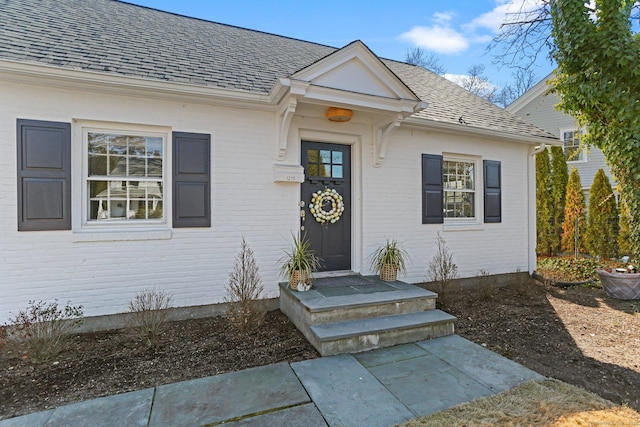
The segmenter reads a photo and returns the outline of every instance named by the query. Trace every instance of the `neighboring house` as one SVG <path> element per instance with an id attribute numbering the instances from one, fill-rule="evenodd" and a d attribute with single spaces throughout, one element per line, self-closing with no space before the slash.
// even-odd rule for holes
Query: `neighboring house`
<path id="1" fill-rule="evenodd" d="M 324 259 L 326 272 L 372 274 L 368 258 L 387 237 L 398 239 L 411 256 L 407 274 L 400 278 L 408 282 L 425 282 L 437 232 L 444 237 L 463 278 L 475 276 L 481 268 L 494 275 L 535 269 L 534 147 L 555 141 L 553 136 L 422 68 L 377 57 L 359 40 L 340 49 L 107 0 L 4 1 L 0 22 L 0 323 L 32 300 L 61 300 L 83 305 L 87 317 L 124 312 L 130 299 L 139 291 L 153 287 L 173 293 L 177 307 L 222 303 L 229 276 L 243 236 L 255 253 L 267 297 L 278 297 L 279 260 L 302 225 L 310 235 L 313 246 Z M 336 189 L 344 199 L 345 210 L 335 224 L 319 224 L 308 209 L 312 193 L 326 188 Z"/>
<path id="2" fill-rule="evenodd" d="M 585 147 L 580 145 L 580 134 L 582 130 L 578 127 L 574 118 L 562 111 L 558 111 L 555 107 L 560 101 L 557 95 L 551 92 L 548 82 L 552 76 L 549 75 L 508 106 L 506 110 L 517 115 L 563 140 L 563 147 L 569 172 L 573 166 L 578 170 L 588 206 L 589 191 L 596 173 L 599 169 L 603 169 L 610 180 L 612 187 L 616 185 L 602 151 L 596 147 Z"/>

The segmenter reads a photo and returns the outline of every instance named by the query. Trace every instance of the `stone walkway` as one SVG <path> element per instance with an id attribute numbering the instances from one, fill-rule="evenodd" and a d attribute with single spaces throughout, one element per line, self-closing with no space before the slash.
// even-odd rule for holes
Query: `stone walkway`
<path id="1" fill-rule="evenodd" d="M 482 397 L 499 393 L 527 381 L 542 380 L 542 376 L 486 349 L 456 335 L 355 354 L 345 354 L 292 363 L 281 363 L 151 388 L 67 405 L 51 410 L 0 421 L 0 427 L 81 426 L 197 426 L 222 424 L 226 426 L 348 426 L 387 427 Z"/>

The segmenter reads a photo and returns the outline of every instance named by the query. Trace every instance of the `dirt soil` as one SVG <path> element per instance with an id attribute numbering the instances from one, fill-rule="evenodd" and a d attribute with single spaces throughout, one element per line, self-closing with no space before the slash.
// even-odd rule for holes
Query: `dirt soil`
<path id="1" fill-rule="evenodd" d="M 16 349 L 4 349 L 0 354 L 0 420 L 77 401 L 284 361 L 292 362 L 320 356 L 280 311 L 269 313 L 262 328 L 248 336 L 241 336 L 221 317 L 171 322 L 159 348 L 153 351 L 125 331 L 113 331 L 75 335 L 69 349 L 48 362 L 35 362 Z M 579 287 L 562 289 L 536 283 L 526 287 L 509 286 L 495 291 L 490 299 L 481 291 L 457 292 L 447 298 L 446 310 L 457 317 L 456 333 L 542 374 L 585 388 L 617 403 L 626 403 L 640 411 L 640 303 L 608 298 L 601 289 Z"/>

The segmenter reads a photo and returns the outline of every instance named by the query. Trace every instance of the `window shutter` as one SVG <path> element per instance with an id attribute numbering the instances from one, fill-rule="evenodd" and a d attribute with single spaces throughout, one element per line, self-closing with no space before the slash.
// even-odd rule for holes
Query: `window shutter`
<path id="1" fill-rule="evenodd" d="M 178 132 L 173 132 L 173 227 L 179 228 L 186 227 L 211 227 L 210 157 L 210 135 Z"/>
<path id="2" fill-rule="evenodd" d="M 439 155 L 422 154 L 422 206 L 423 210 L 422 219 L 422 224 L 435 224 L 444 222 L 443 211 L 443 157 Z"/>
<path id="3" fill-rule="evenodd" d="M 497 223 L 501 222 L 501 163 L 497 161 L 484 160 L 483 164 L 484 168 L 484 223 Z"/>
<path id="4" fill-rule="evenodd" d="M 18 231 L 71 230 L 71 127 L 69 123 L 17 119 L 17 181 L 18 203 Z"/>

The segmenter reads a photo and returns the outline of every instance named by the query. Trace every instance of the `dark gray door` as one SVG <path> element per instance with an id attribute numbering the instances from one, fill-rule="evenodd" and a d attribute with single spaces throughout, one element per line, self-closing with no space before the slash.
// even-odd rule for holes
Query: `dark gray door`
<path id="1" fill-rule="evenodd" d="M 351 270 L 351 173 L 350 146 L 302 141 L 302 164 L 305 170 L 305 180 L 301 187 L 301 199 L 304 203 L 305 216 L 301 219 L 302 231 L 310 241 L 312 249 L 322 258 L 323 265 L 319 271 Z M 335 190 L 332 196 L 321 198 L 323 202 L 319 214 L 325 216 L 325 220 L 318 221 L 311 211 L 313 194 Z M 336 211 L 340 206 L 333 207 L 332 203 L 339 199 L 344 209 L 336 219 Z M 326 219 L 326 215 L 332 213 L 334 221 Z"/>

